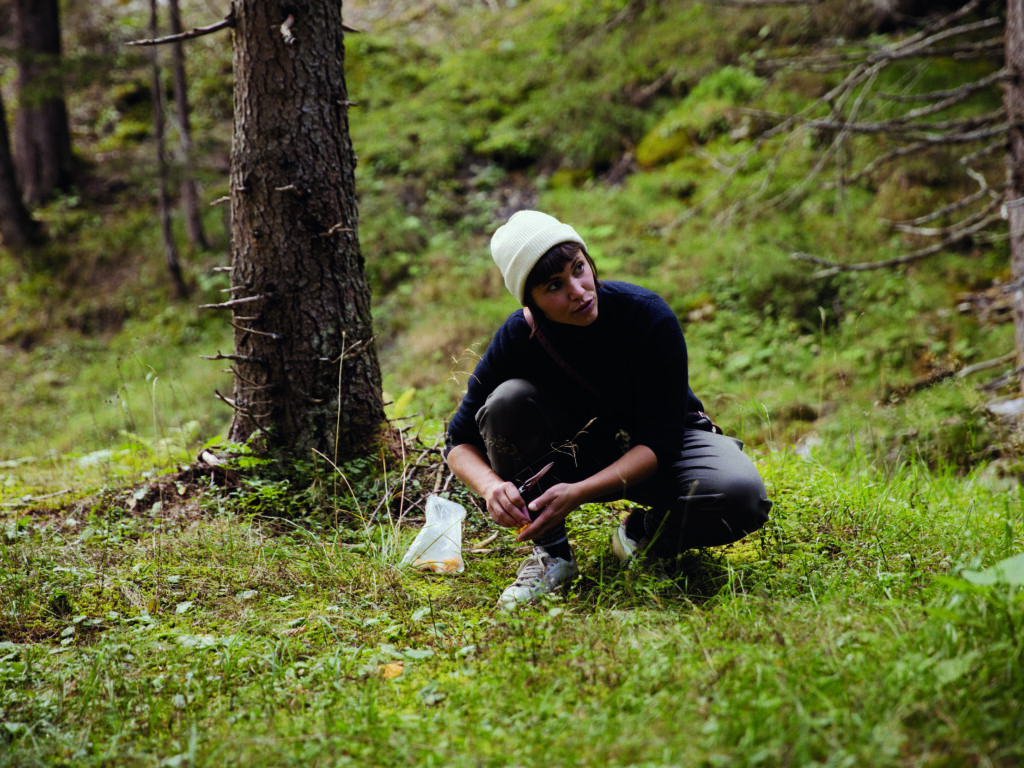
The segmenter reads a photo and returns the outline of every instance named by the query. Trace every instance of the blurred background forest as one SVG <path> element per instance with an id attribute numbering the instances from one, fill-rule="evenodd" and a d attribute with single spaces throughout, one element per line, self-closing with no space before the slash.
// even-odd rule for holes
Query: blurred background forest
<path id="1" fill-rule="evenodd" d="M 925 58 L 905 46 L 936 16 L 964 5 L 865 2 L 701 3 L 684 0 L 345 2 L 346 70 L 358 171 L 360 239 L 370 281 L 389 417 L 428 444 L 435 443 L 491 333 L 513 308 L 486 248 L 492 229 L 519 207 L 541 208 L 571 222 L 586 238 L 603 276 L 641 283 L 665 295 L 684 325 L 690 349 L 692 384 L 716 419 L 755 448 L 841 456 L 854 446 L 882 464 L 901 457 L 961 472 L 985 464 L 1010 480 L 1019 473 L 1014 424 L 998 411 L 1018 394 L 1008 302 L 1000 286 L 1010 281 L 1008 246 L 997 204 L 1005 182 L 1005 140 L 1001 126 L 1002 4 L 975 2 L 971 13 L 947 26 L 961 31 Z M 63 53 L 60 71 L 73 151 L 73 182 L 30 207 L 45 241 L 23 249 L 0 243 L 0 488 L 7 499 L 176 465 L 222 439 L 231 413 L 214 393 L 231 391 L 222 363 L 203 359 L 231 349 L 231 329 L 224 317 L 197 307 L 224 300 L 229 239 L 226 204 L 233 109 L 230 32 L 201 36 L 184 43 L 192 151 L 183 157 L 168 50 L 160 48 L 170 222 L 186 298 L 168 269 L 159 211 L 160 177 L 151 85 L 153 50 L 127 44 L 150 35 L 149 4 L 138 0 L 67 0 L 60 5 Z M 18 48 L 9 3 L 0 3 L 0 82 L 9 130 L 16 125 Z M 217 23 L 229 7 L 211 0 L 180 0 L 184 29 Z M 179 192 L 187 170 L 196 183 L 203 238 L 190 238 Z M 889 49 L 903 51 L 858 82 L 845 80 L 857 61 Z M 837 116 L 864 124 L 890 124 L 896 131 L 848 130 Z M 896 261 L 891 268 L 851 271 L 831 266 Z M 939 127 L 961 131 L 960 141 L 927 139 Z M 973 195 L 981 211 L 974 215 L 955 202 Z M 167 34 L 166 7 L 160 4 L 160 34 Z"/>

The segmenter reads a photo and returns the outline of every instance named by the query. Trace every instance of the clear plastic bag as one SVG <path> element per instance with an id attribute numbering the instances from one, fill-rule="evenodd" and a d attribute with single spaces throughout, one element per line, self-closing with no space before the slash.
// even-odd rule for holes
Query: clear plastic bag
<path id="1" fill-rule="evenodd" d="M 401 565 L 411 565 L 417 569 L 439 573 L 460 573 L 466 570 L 461 550 L 462 544 L 462 522 L 466 515 L 465 509 L 459 504 L 432 494 L 427 499 L 425 524 L 412 543 L 401 560 Z"/>

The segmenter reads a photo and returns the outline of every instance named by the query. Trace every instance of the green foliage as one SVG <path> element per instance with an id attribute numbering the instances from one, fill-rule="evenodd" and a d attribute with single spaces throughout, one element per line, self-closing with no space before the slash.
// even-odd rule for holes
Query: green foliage
<path id="1" fill-rule="evenodd" d="M 720 99 L 733 104 L 738 104 L 750 101 L 762 91 L 765 85 L 764 80 L 751 72 L 742 68 L 734 66 L 725 66 L 704 78 L 695 86 L 687 98 L 697 102 L 704 100 Z"/>
<path id="2" fill-rule="evenodd" d="M 706 144 L 716 136 L 729 131 L 731 108 L 747 103 L 764 89 L 764 81 L 747 70 L 733 66 L 726 66 L 703 78 L 677 106 L 669 110 L 637 146 L 637 160 L 642 167 L 649 168 L 683 157 L 695 144 Z"/>
<path id="3" fill-rule="evenodd" d="M 1024 506 L 1018 492 L 987 485 L 979 474 L 964 482 L 904 463 L 883 474 L 865 464 L 857 480 L 782 452 L 758 457 L 776 503 L 771 525 L 743 545 L 646 570 L 622 570 L 607 552 L 606 536 L 618 513 L 589 506 L 573 530 L 583 576 L 566 596 L 513 614 L 495 613 L 494 600 L 522 553 L 504 543 L 483 554 L 468 551 L 488 533 L 474 513 L 465 524 L 467 571 L 455 577 L 410 573 L 396 565 L 416 525 L 298 526 L 240 513 L 229 497 L 180 519 L 113 495 L 70 506 L 58 533 L 46 518 L 24 513 L 4 527 L 0 554 L 0 704 L 6 744 L 0 764 L 98 764 L 112 760 L 156 764 L 179 758 L 197 765 L 288 765 L 347 756 L 356 762 L 386 766 L 440 760 L 449 765 L 547 764 L 553 750 L 568 750 L 581 764 L 796 763 L 823 761 L 902 767 L 908 753 L 1010 765 L 1024 757 L 1019 727 L 1021 599 L 1010 554 L 1020 547 Z M 375 472 L 351 465 L 345 470 L 355 494 L 372 493 Z M 987 575 L 1009 575 L 989 585 Z"/>

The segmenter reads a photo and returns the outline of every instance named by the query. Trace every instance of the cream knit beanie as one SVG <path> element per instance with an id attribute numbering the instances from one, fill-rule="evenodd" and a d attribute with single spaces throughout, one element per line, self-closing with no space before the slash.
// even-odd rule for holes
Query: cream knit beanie
<path id="1" fill-rule="evenodd" d="M 538 211 L 524 210 L 511 215 L 507 223 L 498 228 L 491 240 L 492 257 L 502 273 L 507 289 L 523 305 L 527 277 L 534 266 L 549 249 L 563 242 L 575 242 L 586 251 L 586 245 L 578 233 L 570 226 L 562 223 L 550 215 Z"/>

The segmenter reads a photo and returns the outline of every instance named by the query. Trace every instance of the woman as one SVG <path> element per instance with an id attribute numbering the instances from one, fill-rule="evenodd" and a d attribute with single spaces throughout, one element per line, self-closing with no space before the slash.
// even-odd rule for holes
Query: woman
<path id="1" fill-rule="evenodd" d="M 538 211 L 519 211 L 493 234 L 490 251 L 510 292 L 525 307 L 510 316 L 495 335 L 469 381 L 466 394 L 448 427 L 445 458 L 455 475 L 485 500 L 490 516 L 500 526 L 520 529 L 516 540 L 533 542 L 533 553 L 519 568 L 516 580 L 503 593 L 498 604 L 507 609 L 568 585 L 578 574 L 565 526 L 566 518 L 584 503 L 625 498 L 641 504 L 612 534 L 611 549 L 624 564 L 644 552 L 668 558 L 687 549 L 728 544 L 763 526 L 771 506 L 759 473 L 735 441 L 716 432 L 689 386 L 686 344 L 678 320 L 663 300 L 651 291 L 625 282 L 600 282 L 583 240 L 572 227 Z"/>

